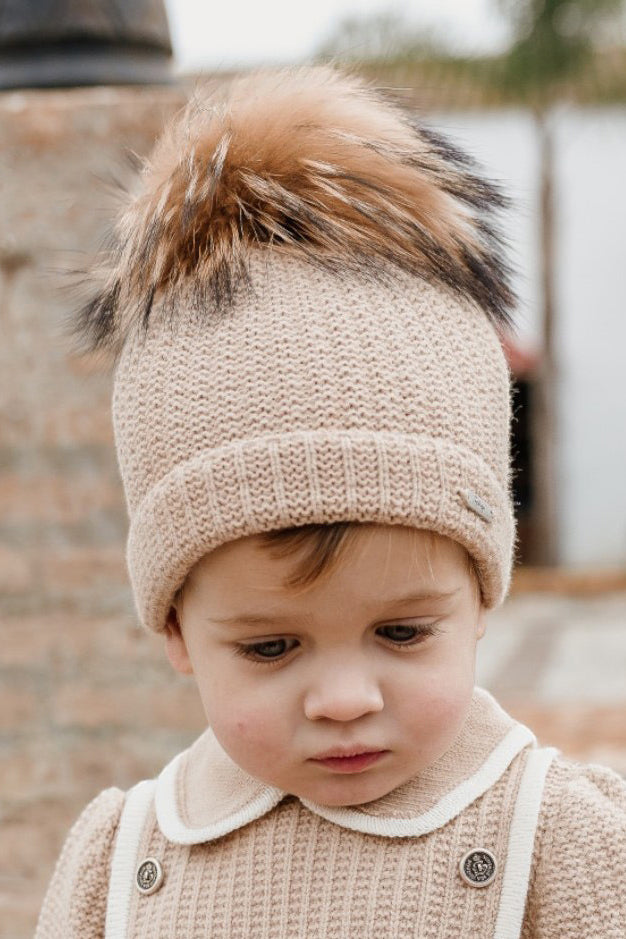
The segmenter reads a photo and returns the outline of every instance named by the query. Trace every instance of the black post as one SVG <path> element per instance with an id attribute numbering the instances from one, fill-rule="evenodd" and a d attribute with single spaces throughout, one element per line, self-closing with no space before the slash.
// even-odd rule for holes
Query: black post
<path id="1" fill-rule="evenodd" d="M 168 23 L 163 0 L 0 0 L 0 89 L 122 84 L 170 84 L 172 52 Z"/>

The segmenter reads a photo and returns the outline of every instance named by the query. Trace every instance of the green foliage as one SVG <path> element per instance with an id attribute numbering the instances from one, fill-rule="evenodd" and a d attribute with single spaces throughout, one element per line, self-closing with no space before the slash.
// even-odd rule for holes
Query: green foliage
<path id="1" fill-rule="evenodd" d="M 504 87 L 524 98 L 534 99 L 537 104 L 546 103 L 552 98 L 559 84 L 590 67 L 594 57 L 594 39 L 599 27 L 618 17 L 623 8 L 623 0 L 496 0 L 509 21 L 514 39 L 511 49 L 502 59 L 501 77 Z"/>
<path id="2" fill-rule="evenodd" d="M 316 59 L 323 60 L 331 58 L 347 61 L 376 62 L 424 58 L 437 53 L 442 45 L 434 35 L 425 30 L 417 29 L 406 21 L 404 14 L 394 9 L 380 11 L 367 17 L 351 15 L 341 19 L 331 35 L 318 47 Z"/>
<path id="3" fill-rule="evenodd" d="M 457 54 L 441 33 L 419 29 L 407 20 L 402 8 L 398 7 L 366 17 L 350 16 L 344 18 L 317 51 L 314 60 L 334 60 L 355 63 L 363 73 L 382 83 L 404 89 L 407 97 L 413 96 L 415 105 L 429 107 L 495 107 L 521 104 L 539 112 L 560 98 L 587 104 L 624 102 L 626 98 L 626 47 L 619 43 L 620 31 L 616 27 L 624 13 L 626 0 L 491 0 L 507 20 L 512 41 L 509 48 L 498 55 L 477 56 Z"/>

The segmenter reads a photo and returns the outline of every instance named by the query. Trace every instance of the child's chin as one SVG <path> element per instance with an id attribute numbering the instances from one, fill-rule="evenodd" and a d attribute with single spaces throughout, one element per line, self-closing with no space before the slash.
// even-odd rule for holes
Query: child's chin
<path id="1" fill-rule="evenodd" d="M 388 794 L 395 787 L 391 784 L 385 784 L 382 780 L 350 779 L 344 777 L 340 780 L 332 781 L 327 785 L 318 787 L 311 793 L 302 793 L 303 798 L 313 803 L 330 807 L 340 807 L 360 805 L 374 801 Z"/>

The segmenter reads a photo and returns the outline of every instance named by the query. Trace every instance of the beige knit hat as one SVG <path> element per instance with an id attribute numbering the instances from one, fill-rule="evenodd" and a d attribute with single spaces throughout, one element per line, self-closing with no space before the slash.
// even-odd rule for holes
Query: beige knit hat
<path id="1" fill-rule="evenodd" d="M 311 523 L 369 521 L 431 529 L 462 543 L 475 561 L 486 607 L 498 605 L 508 590 L 514 540 L 509 461 L 510 386 L 498 330 L 508 326 L 513 299 L 492 218 L 504 201 L 496 188 L 478 175 L 471 160 L 359 77 L 329 66 L 263 69 L 196 94 L 180 118 L 168 128 L 143 171 L 139 193 L 129 199 L 116 227 L 116 241 L 100 271 L 104 283 L 79 317 L 79 328 L 95 348 L 110 347 L 116 354 L 113 412 L 116 443 L 130 519 L 127 558 L 139 616 L 146 627 L 162 631 L 172 598 L 195 562 L 218 545 L 246 535 Z"/>

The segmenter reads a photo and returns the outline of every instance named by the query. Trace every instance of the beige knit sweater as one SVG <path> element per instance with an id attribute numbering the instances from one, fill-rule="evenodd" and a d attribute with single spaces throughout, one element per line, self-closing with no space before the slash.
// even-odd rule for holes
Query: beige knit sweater
<path id="1" fill-rule="evenodd" d="M 35 939 L 197 939 L 326 939 L 377 937 L 411 939 L 575 939 L 623 939 L 626 935 L 626 783 L 610 769 L 563 760 L 556 751 L 537 747 L 532 733 L 505 713 L 487 692 L 476 688 L 468 717 L 452 748 L 429 769 L 385 797 L 363 806 L 336 808 L 314 805 L 260 783 L 236 767 L 221 749 L 209 729 L 167 766 L 155 782 L 143 782 L 127 794 L 114 787 L 103 791 L 84 810 L 67 837 L 42 907 Z M 488 850 L 496 861 L 495 878 L 480 888 L 462 879 L 459 860 L 474 849 Z M 135 869 L 147 857 L 157 858 L 164 872 L 160 887 L 147 896 L 135 884 Z M 132 794 L 147 806 L 145 817 L 130 809 Z M 112 866 L 114 889 L 108 891 Z"/>

